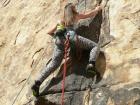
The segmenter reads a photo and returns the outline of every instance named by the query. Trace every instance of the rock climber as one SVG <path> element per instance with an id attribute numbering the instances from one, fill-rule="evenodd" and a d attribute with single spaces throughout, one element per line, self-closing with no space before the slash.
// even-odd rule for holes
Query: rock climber
<path id="1" fill-rule="evenodd" d="M 34 96 L 37 97 L 39 96 L 39 90 L 40 86 L 45 79 L 54 71 L 59 67 L 63 59 L 64 55 L 64 45 L 67 35 L 69 35 L 69 38 L 70 42 L 76 43 L 77 37 L 76 39 L 76 34 L 78 38 L 78 46 L 81 50 L 82 49 L 90 50 L 89 61 L 89 62 L 87 65 L 86 70 L 95 70 L 95 62 L 99 52 L 98 50 L 97 43 L 94 42 L 88 39 L 81 36 L 77 35 L 75 31 L 76 25 L 76 24 L 80 19 L 84 19 L 92 17 L 95 17 L 98 12 L 102 10 L 102 6 L 98 6 L 93 10 L 87 13 L 81 14 L 83 13 L 78 13 L 74 4 L 73 3 L 69 3 L 65 5 L 64 10 L 62 21 L 61 19 L 60 22 L 55 25 L 55 27 L 51 29 L 48 33 L 49 35 L 54 36 L 56 40 L 55 43 L 55 47 L 53 53 L 52 59 L 50 63 L 46 66 L 46 68 L 42 70 L 42 71 L 38 77 L 35 81 L 31 88 Z"/>

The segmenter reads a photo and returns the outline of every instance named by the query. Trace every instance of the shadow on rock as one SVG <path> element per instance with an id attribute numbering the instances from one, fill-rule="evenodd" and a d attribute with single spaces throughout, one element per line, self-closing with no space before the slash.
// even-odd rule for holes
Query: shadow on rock
<path id="1" fill-rule="evenodd" d="M 88 88 L 92 88 L 93 85 L 96 84 L 102 80 L 102 77 L 105 71 L 106 65 L 105 57 L 102 51 L 101 53 L 100 53 L 96 63 L 96 67 L 99 73 L 97 75 L 90 73 L 92 74 L 87 74 L 85 69 L 88 63 L 88 61 L 89 51 L 82 51 L 82 56 L 79 61 L 76 56 L 75 58 L 75 55 L 73 55 L 72 59 L 67 62 L 67 70 L 65 82 L 65 91 L 68 92 L 73 91 L 77 91 L 86 90 Z M 44 95 L 57 93 L 61 93 L 61 82 L 63 78 L 63 73 L 62 73 L 64 64 L 60 68 L 59 72 L 57 76 L 51 80 L 50 81 L 50 82 L 46 84 L 45 88 L 41 92 L 41 96 Z"/>
<path id="2" fill-rule="evenodd" d="M 100 75 L 102 78 L 104 74 L 106 69 L 106 60 L 105 56 L 103 52 L 100 52 L 100 53 L 96 61 L 96 66 L 97 70 L 100 74 Z"/>

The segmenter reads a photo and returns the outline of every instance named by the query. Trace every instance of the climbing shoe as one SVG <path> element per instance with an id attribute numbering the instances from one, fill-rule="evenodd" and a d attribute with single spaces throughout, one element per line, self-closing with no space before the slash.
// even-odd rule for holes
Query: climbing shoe
<path id="1" fill-rule="evenodd" d="M 31 90 L 32 88 L 32 93 L 35 97 L 39 97 L 39 88 L 41 84 L 41 82 L 39 81 L 34 81 L 36 82 L 32 85 Z"/>
<path id="2" fill-rule="evenodd" d="M 93 62 L 94 63 L 89 63 L 86 68 L 86 73 L 89 74 L 96 75 L 97 71 L 96 73 L 95 63 Z"/>

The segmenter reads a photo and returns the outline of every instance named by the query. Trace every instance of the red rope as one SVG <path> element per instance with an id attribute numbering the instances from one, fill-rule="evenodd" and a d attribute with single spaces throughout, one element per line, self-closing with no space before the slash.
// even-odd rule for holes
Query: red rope
<path id="1" fill-rule="evenodd" d="M 61 105 L 64 105 L 64 99 L 65 85 L 66 71 L 67 67 L 67 58 L 69 55 L 68 54 L 68 50 L 70 46 L 70 42 L 69 38 L 70 36 L 68 32 L 67 37 L 65 43 L 64 56 L 64 62 L 63 75 L 62 88 L 61 101 Z M 77 57 L 79 54 L 79 56 L 78 59 L 79 57 L 78 61 L 81 57 L 81 52 L 82 51 L 78 50 L 79 48 L 79 43 L 78 45 L 79 42 L 77 34 L 76 37 L 76 41 L 77 39 L 76 44 L 78 46 L 76 46 L 78 51 L 75 52 L 77 52 Z"/>
<path id="2" fill-rule="evenodd" d="M 66 75 L 67 61 L 68 51 L 70 43 L 69 38 L 70 36 L 68 34 L 65 42 L 65 46 L 64 59 L 64 64 L 63 75 L 62 88 L 61 102 L 61 105 L 64 105 L 64 96 L 65 82 Z"/>

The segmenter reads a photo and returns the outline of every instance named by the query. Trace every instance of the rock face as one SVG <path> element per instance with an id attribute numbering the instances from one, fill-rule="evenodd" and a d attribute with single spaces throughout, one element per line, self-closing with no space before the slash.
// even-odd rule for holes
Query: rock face
<path id="1" fill-rule="evenodd" d="M 77 3 L 77 8 L 79 12 L 82 12 L 90 10 L 94 8 L 96 4 L 100 3 L 106 7 L 94 18 L 84 20 L 80 21 L 79 26 L 76 30 L 78 34 L 88 38 L 96 42 L 100 42 L 103 51 L 100 54 L 97 60 L 96 65 L 97 70 L 101 73 L 101 77 L 86 74 L 85 69 L 88 59 L 88 51 L 81 51 L 81 58 L 79 61 L 76 57 L 74 53 L 72 61 L 68 63 L 67 72 L 65 88 L 65 105 L 140 105 L 140 34 L 140 0 L 116 0 L 118 1 L 110 0 L 68 0 L 72 2 Z M 56 0 L 55 1 L 49 0 L 1 0 L 0 3 L 0 73 L 0 105 L 34 105 L 34 100 L 31 94 L 30 87 L 33 81 L 41 70 L 46 66 L 46 63 L 51 57 L 53 49 L 53 38 L 46 34 L 47 30 L 49 30 L 57 21 L 61 16 L 61 12 L 59 11 L 63 8 L 64 1 Z M 61 87 L 63 63 L 60 68 L 50 76 L 46 80 L 41 87 L 41 97 L 36 101 L 36 105 L 57 105 L 61 104 Z"/>

